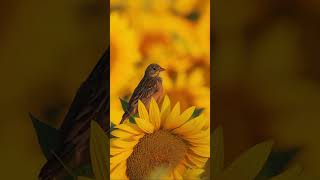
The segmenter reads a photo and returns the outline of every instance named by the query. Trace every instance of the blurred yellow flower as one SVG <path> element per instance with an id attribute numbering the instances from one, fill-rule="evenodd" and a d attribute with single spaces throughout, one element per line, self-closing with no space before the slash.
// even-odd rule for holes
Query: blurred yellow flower
<path id="1" fill-rule="evenodd" d="M 200 108 L 204 108 L 204 112 L 208 118 L 210 115 L 210 88 L 205 85 L 204 73 L 202 69 L 198 68 L 188 74 L 185 72 L 178 72 L 175 74 L 169 75 L 171 74 L 163 74 L 163 84 L 166 91 L 169 96 L 172 97 L 172 101 L 175 102 L 181 101 L 181 108 L 185 108 L 191 104 L 195 105 Z"/>
<path id="2" fill-rule="evenodd" d="M 192 12 L 195 8 L 197 4 L 198 2 L 199 4 L 199 0 L 176 0 L 172 2 L 172 6 L 174 10 L 178 13 L 182 14 L 183 15 L 187 15 Z"/>
<path id="3" fill-rule="evenodd" d="M 205 55 L 205 59 L 207 64 L 210 64 L 210 24 L 210 1 L 208 1 L 207 6 L 204 6 L 204 9 L 196 26 L 196 33 L 197 39 L 199 42 L 199 44 Z"/>
<path id="4" fill-rule="evenodd" d="M 142 77 L 146 67 L 152 63 L 156 63 L 168 69 L 162 75 L 165 90 L 171 97 L 174 102 L 181 100 L 182 107 L 185 108 L 193 104 L 197 106 L 205 109 L 204 114 L 209 117 L 210 111 L 210 31 L 210 0 L 201 1 L 195 0 L 178 0 L 174 1 L 166 0 L 159 1 L 151 0 L 111 0 L 111 7 L 111 27 L 111 47 L 112 63 L 117 61 L 118 67 L 113 74 L 111 72 L 111 120 L 114 124 L 118 124 L 122 116 L 123 112 L 119 98 L 129 98 Z M 196 13 L 200 17 L 194 19 L 187 17 L 192 13 Z M 131 58 L 135 56 L 139 58 Z"/>
<path id="5" fill-rule="evenodd" d="M 110 89 L 111 115 L 111 121 L 114 121 L 115 115 L 115 108 L 117 107 L 114 103 L 118 101 L 118 95 L 122 88 L 124 88 L 130 79 L 134 74 L 134 67 L 136 63 L 140 60 L 140 57 L 138 49 L 138 44 L 137 40 L 136 35 L 133 29 L 129 27 L 129 25 L 126 19 L 120 15 L 116 13 L 111 13 L 110 18 L 110 46 L 111 50 L 110 57 L 110 79 L 112 88 Z"/>
<path id="6" fill-rule="evenodd" d="M 180 114 L 180 105 L 179 101 L 171 110 L 171 103 L 167 95 L 160 109 L 154 99 L 151 100 L 149 112 L 141 101 L 138 102 L 138 111 L 139 117 L 135 118 L 136 125 L 127 120 L 124 124 L 116 126 L 116 128 L 111 134 L 117 138 L 112 138 L 110 150 L 111 157 L 110 161 L 111 179 L 145 179 L 156 167 L 166 166 L 170 169 L 168 177 L 171 179 L 182 179 L 185 174 L 194 175 L 200 175 L 205 164 L 210 156 L 210 129 L 205 127 L 205 119 L 203 114 L 197 117 L 192 118 L 195 107 L 190 107 Z M 195 171 L 191 171 L 187 169 L 195 169 Z"/>

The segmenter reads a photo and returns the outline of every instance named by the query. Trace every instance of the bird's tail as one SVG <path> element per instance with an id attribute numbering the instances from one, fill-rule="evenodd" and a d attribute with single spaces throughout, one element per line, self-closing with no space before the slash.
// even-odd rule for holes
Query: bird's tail
<path id="1" fill-rule="evenodd" d="M 129 119 L 130 115 L 130 114 L 126 112 L 123 114 L 121 121 L 120 122 L 121 125 L 128 117 Z"/>

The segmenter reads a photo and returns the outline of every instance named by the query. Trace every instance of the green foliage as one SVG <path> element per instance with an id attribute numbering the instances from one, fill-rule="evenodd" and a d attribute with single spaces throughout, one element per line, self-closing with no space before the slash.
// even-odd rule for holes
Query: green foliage
<path id="1" fill-rule="evenodd" d="M 34 128 L 35 128 L 38 140 L 39 143 L 42 151 L 46 158 L 48 159 L 52 157 L 52 153 L 51 152 L 55 150 L 61 146 L 61 135 L 58 129 L 56 129 L 43 122 L 39 120 L 30 113 L 29 115 L 32 121 Z"/>
<path id="2" fill-rule="evenodd" d="M 128 102 L 126 100 L 119 98 L 122 106 L 123 111 L 126 112 L 128 111 Z M 134 117 L 130 116 L 129 119 L 130 122 L 135 124 L 135 122 Z"/>
<path id="3" fill-rule="evenodd" d="M 203 112 L 204 108 L 196 108 L 191 117 L 191 119 L 197 117 L 198 116 Z"/>

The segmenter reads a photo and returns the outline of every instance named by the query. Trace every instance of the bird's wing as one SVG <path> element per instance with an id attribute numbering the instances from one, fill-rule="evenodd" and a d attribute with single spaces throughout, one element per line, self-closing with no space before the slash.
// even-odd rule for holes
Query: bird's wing
<path id="1" fill-rule="evenodd" d="M 154 79 L 150 78 L 143 78 L 138 85 L 134 91 L 134 92 L 131 97 L 129 101 L 129 110 L 130 112 L 130 108 L 134 108 L 137 104 L 138 100 L 140 100 L 143 102 L 146 100 L 151 98 L 151 97 L 155 92 L 157 88 L 156 86 L 156 82 Z"/>

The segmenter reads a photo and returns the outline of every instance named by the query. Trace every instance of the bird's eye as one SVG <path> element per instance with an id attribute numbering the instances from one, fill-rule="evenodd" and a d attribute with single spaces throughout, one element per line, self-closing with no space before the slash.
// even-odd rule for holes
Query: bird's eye
<path id="1" fill-rule="evenodd" d="M 151 69 L 156 70 L 156 68 L 154 67 Z"/>

